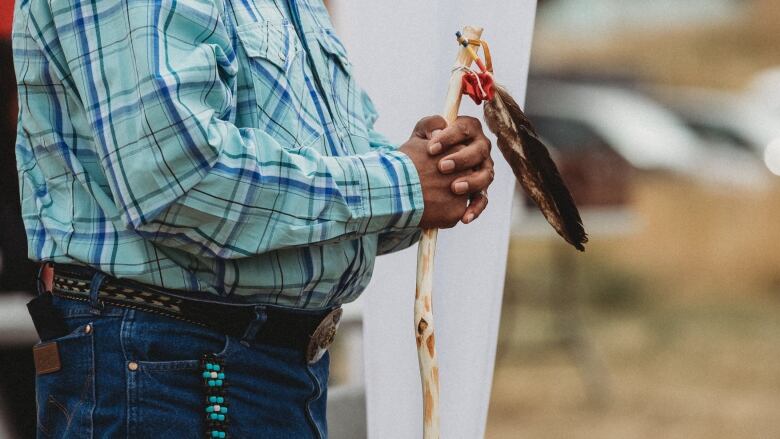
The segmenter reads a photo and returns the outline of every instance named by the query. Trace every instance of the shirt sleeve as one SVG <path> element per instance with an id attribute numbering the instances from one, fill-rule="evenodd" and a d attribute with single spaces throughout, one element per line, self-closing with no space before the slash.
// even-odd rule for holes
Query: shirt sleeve
<path id="1" fill-rule="evenodd" d="M 417 243 L 421 235 L 421 230 L 417 227 L 384 232 L 380 234 L 377 249 L 378 255 L 391 253 L 405 249 Z M 375 107 L 368 94 L 362 90 L 362 97 L 363 105 L 367 119 L 366 122 L 369 129 L 369 139 L 372 149 L 379 151 L 392 152 L 396 151 L 398 146 L 390 141 L 383 135 L 374 129 L 375 123 L 379 116 Z M 410 220 L 415 221 L 412 225 L 417 225 L 420 217 Z M 410 171 L 416 174 L 416 170 L 413 165 Z"/>
<path id="2" fill-rule="evenodd" d="M 212 1 L 182 0 L 175 2 L 143 0 L 115 0 L 96 2 L 69 0 L 71 7 L 52 11 L 59 44 L 67 64 L 62 73 L 64 81 L 72 81 L 87 112 L 103 171 L 124 225 L 149 241 L 198 254 L 235 258 L 287 248 L 413 228 L 420 221 L 423 205 L 419 180 L 409 157 L 395 150 L 377 149 L 363 155 L 334 157 L 324 155 L 311 148 L 286 149 L 262 129 L 240 128 L 229 121 L 238 66 L 232 44 L 219 10 Z"/>

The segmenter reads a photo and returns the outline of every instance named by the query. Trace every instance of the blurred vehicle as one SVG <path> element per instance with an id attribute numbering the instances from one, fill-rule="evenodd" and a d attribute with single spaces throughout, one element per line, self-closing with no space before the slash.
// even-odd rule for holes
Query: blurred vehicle
<path id="1" fill-rule="evenodd" d="M 665 170 L 692 176 L 704 182 L 715 183 L 729 183 L 735 186 L 753 188 L 763 186 L 768 180 L 768 174 L 754 154 L 744 149 L 705 138 L 689 127 L 681 117 L 643 94 L 620 86 L 540 79 L 529 82 L 526 108 L 530 118 L 538 126 L 540 134 L 561 150 L 563 156 L 577 148 L 594 149 L 588 145 L 597 145 L 599 150 L 610 150 L 624 158 L 630 165 L 639 170 Z"/>
<path id="2" fill-rule="evenodd" d="M 651 95 L 680 116 L 691 129 L 707 142 L 711 144 L 751 151 L 763 159 L 766 166 L 773 174 L 780 175 L 780 123 L 780 111 L 774 113 L 767 103 L 772 100 L 765 97 L 780 97 L 780 72 L 775 72 L 774 76 L 766 73 L 766 96 L 761 99 L 754 91 L 743 95 L 725 91 L 690 87 L 651 87 L 647 90 Z M 769 90 L 770 78 L 778 80 L 773 91 Z"/>
<path id="3" fill-rule="evenodd" d="M 641 169 L 664 169 L 685 171 L 695 164 L 700 145 L 698 139 L 675 116 L 647 98 L 619 87 L 560 81 L 537 80 L 529 82 L 526 109 L 535 125 L 551 127 L 557 124 L 566 124 L 572 127 L 577 126 L 581 132 L 573 133 L 576 139 L 560 139 L 557 131 L 540 129 L 540 134 L 559 147 L 565 143 L 569 144 L 581 141 L 588 143 L 601 142 L 625 158 L 635 167 Z"/>
<path id="4" fill-rule="evenodd" d="M 719 144 L 752 151 L 763 158 L 765 148 L 774 140 L 780 138 L 780 117 L 772 115 L 770 111 L 753 97 L 730 92 L 712 89 L 688 87 L 656 87 L 648 87 L 646 91 L 655 99 L 680 116 L 688 127 L 697 133 L 702 139 L 711 144 Z"/>

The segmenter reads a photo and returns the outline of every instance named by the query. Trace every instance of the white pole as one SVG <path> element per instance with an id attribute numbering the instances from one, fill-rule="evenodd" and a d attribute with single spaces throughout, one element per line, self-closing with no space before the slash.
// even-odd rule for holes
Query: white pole
<path id="1" fill-rule="evenodd" d="M 484 27 L 483 37 L 490 42 L 496 74 L 518 99 L 524 96 L 536 1 L 522 0 L 488 2 L 473 0 L 439 0 L 424 2 L 412 0 L 373 0 L 369 2 L 350 2 L 334 0 L 338 30 L 347 47 L 360 83 L 370 94 L 380 113 L 377 128 L 395 141 L 405 141 L 419 117 L 439 113 L 447 88 L 455 45 L 454 33 L 468 23 Z M 441 437 L 450 439 L 483 437 L 491 387 L 505 270 L 514 177 L 495 147 L 496 179 L 490 191 L 490 205 L 487 212 L 473 224 L 439 232 L 434 278 L 436 325 L 436 345 L 440 371 L 440 398 Z M 422 437 L 422 404 L 413 320 L 416 259 L 416 247 L 378 260 L 373 281 L 363 298 L 365 371 L 367 396 L 368 431 L 370 439 L 417 438 Z M 465 100 L 460 113 L 481 117 L 481 109 Z"/>

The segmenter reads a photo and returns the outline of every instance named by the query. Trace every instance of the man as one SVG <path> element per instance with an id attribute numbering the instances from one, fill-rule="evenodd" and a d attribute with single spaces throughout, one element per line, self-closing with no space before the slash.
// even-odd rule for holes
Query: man
<path id="1" fill-rule="evenodd" d="M 42 436 L 223 437 L 326 437 L 325 410 L 328 367 L 327 349 L 339 317 L 339 305 L 357 298 L 369 281 L 375 257 L 413 245 L 420 229 L 472 222 L 488 204 L 484 191 L 494 178 L 489 143 L 476 119 L 462 118 L 448 127 L 441 117 L 424 117 L 399 149 L 373 130 L 376 112 L 351 75 L 351 65 L 320 0 L 19 0 L 15 17 L 14 46 L 21 107 L 17 153 L 23 211 L 32 258 L 54 263 L 54 286 L 30 306 L 44 343 L 36 347 L 38 425 Z"/>

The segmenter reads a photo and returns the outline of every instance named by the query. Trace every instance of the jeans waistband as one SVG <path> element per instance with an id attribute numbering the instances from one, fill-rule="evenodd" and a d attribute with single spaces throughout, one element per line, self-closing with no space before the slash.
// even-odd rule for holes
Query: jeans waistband
<path id="1" fill-rule="evenodd" d="M 156 287 L 116 278 L 88 267 L 60 264 L 55 264 L 54 269 L 54 279 L 52 294 L 66 299 L 86 301 L 97 308 L 107 304 L 161 315 L 193 324 L 209 327 L 231 336 L 245 340 L 295 348 L 305 351 L 309 348 L 312 337 L 326 317 L 332 314 L 338 307 L 323 311 L 293 310 L 267 305 L 246 305 L 220 303 L 189 299 Z"/>

